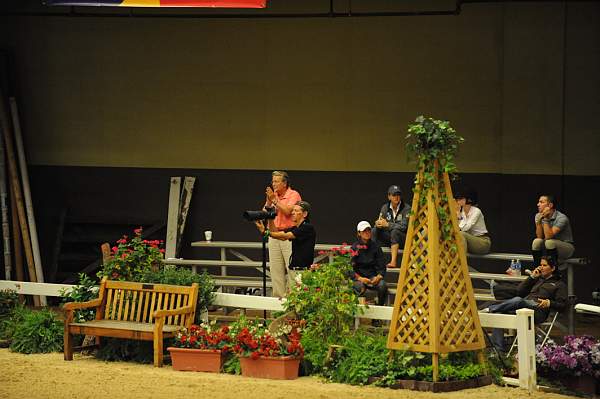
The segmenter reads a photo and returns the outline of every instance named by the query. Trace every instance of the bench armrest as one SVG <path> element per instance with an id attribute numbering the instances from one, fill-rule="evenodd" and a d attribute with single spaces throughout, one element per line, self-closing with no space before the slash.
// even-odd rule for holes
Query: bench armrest
<path id="1" fill-rule="evenodd" d="M 171 316 L 184 314 L 188 314 L 193 312 L 193 310 L 192 306 L 184 306 L 186 307 L 181 307 L 176 309 L 168 310 L 161 310 L 155 311 L 153 315 L 154 317 L 155 318 L 159 318 Z"/>
<path id="2" fill-rule="evenodd" d="M 70 311 L 78 309 L 83 309 L 88 308 L 97 307 L 101 305 L 101 297 L 96 299 L 84 302 L 70 302 L 66 303 L 63 305 L 63 309 L 67 311 Z"/>

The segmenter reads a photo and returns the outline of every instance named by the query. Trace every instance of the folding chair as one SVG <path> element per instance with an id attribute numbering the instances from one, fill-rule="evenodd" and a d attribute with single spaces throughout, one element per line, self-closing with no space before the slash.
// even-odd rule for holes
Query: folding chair
<path id="1" fill-rule="evenodd" d="M 559 312 L 556 312 L 544 322 L 540 324 L 535 326 L 536 332 L 535 330 L 536 340 L 540 342 L 540 347 L 544 346 L 548 340 L 551 332 L 558 318 Z M 507 352 L 507 357 L 509 357 L 514 349 L 517 345 L 517 337 L 515 337 L 508 353 Z"/>

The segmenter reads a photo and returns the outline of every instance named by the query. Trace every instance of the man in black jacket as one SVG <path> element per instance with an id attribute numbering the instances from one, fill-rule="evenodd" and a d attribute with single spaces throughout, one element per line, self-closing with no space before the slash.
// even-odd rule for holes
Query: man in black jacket
<path id="1" fill-rule="evenodd" d="M 373 231 L 373 240 L 378 242 L 381 245 L 391 245 L 391 260 L 388 267 L 397 267 L 397 258 L 399 246 L 405 242 L 410 210 L 410 206 L 403 201 L 401 196 L 402 194 L 400 189 L 397 185 L 393 185 L 388 188 L 388 202 L 382 206 L 378 218 L 375 223 L 375 228 Z"/>
<path id="2" fill-rule="evenodd" d="M 538 267 L 532 272 L 530 276 L 517 287 L 517 296 L 502 302 L 491 305 L 487 308 L 483 309 L 482 312 L 513 314 L 517 309 L 528 308 L 534 310 L 534 322 L 537 324 L 544 322 L 548 316 L 550 309 L 559 312 L 564 310 L 567 302 L 567 288 L 565 284 L 561 279 L 560 275 L 557 270 L 555 258 L 548 256 L 543 256 Z M 493 344 L 500 350 L 504 351 L 503 329 L 494 329 L 492 337 Z"/>
<path id="3" fill-rule="evenodd" d="M 371 225 L 366 221 L 360 221 L 357 226 L 357 232 L 358 240 L 352 246 L 352 250 L 354 255 L 351 260 L 354 273 L 353 277 L 354 283 L 354 289 L 358 296 L 363 295 L 368 288 L 377 291 L 378 301 L 378 305 L 385 305 L 387 297 L 387 288 L 384 279 L 386 271 L 386 267 L 382 251 L 379 245 L 371 239 L 372 233 Z"/>

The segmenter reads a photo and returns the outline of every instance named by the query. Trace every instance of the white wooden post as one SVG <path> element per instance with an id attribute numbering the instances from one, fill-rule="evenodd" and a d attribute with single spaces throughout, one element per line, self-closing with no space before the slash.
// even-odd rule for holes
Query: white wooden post
<path id="1" fill-rule="evenodd" d="M 536 361 L 535 342 L 534 310 L 529 309 L 520 309 L 516 311 L 517 323 L 518 356 L 519 376 L 519 387 L 527 389 L 531 392 L 537 389 Z"/>

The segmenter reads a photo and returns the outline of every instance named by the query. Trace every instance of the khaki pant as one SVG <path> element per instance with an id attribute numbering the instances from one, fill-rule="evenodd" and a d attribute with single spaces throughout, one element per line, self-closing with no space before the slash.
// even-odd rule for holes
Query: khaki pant
<path id="1" fill-rule="evenodd" d="M 490 252 L 491 244 L 491 240 L 489 236 L 475 236 L 471 234 L 461 231 L 461 236 L 463 241 L 463 245 L 466 251 L 469 253 L 480 255 L 488 254 Z"/>
<path id="2" fill-rule="evenodd" d="M 541 251 L 551 249 L 557 249 L 558 259 L 561 261 L 569 258 L 573 255 L 574 251 L 574 247 L 571 243 L 559 240 L 554 239 L 550 239 L 546 240 L 539 238 L 535 238 L 532 243 L 532 251 Z"/>
<path id="3" fill-rule="evenodd" d="M 269 265 L 272 284 L 272 296 L 277 297 L 285 297 L 287 292 L 286 275 L 292 251 L 292 245 L 291 241 L 282 241 L 269 237 L 268 245 L 269 259 Z"/>

